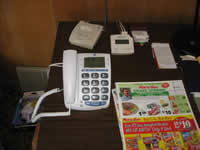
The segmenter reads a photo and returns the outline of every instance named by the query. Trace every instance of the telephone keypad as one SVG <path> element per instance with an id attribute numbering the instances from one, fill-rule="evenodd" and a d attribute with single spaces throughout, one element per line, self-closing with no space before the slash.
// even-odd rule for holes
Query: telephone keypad
<path id="1" fill-rule="evenodd" d="M 81 81 L 82 91 L 82 102 L 83 100 L 85 104 L 91 106 L 101 106 L 107 104 L 107 102 L 109 99 L 109 87 L 110 83 L 108 79 L 109 78 L 109 74 L 106 72 L 109 70 L 105 69 L 99 69 L 99 72 L 95 70 L 98 70 L 96 69 L 83 69 L 82 72 L 81 77 L 82 77 Z"/>

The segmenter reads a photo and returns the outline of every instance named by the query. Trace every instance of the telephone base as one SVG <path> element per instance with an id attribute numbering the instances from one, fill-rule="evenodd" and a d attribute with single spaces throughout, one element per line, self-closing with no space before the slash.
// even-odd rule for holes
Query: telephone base
<path id="1" fill-rule="evenodd" d="M 70 108 L 72 109 L 70 110 L 85 111 L 90 111 L 103 109 L 108 108 L 109 104 L 108 102 L 84 102 L 86 103 L 78 104 L 71 104 Z M 69 110 L 69 106 L 70 105 L 66 106 Z"/>

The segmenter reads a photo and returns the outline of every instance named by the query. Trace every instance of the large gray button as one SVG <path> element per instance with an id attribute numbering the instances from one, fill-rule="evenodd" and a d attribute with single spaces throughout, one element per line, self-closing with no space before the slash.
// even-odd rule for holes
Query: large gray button
<path id="1" fill-rule="evenodd" d="M 91 84 L 93 85 L 91 86 L 98 86 L 99 85 L 99 81 L 97 80 L 92 80 Z"/>
<path id="2" fill-rule="evenodd" d="M 89 78 L 89 73 L 82 73 L 82 78 L 86 79 Z"/>
<path id="3" fill-rule="evenodd" d="M 103 100 L 108 100 L 108 96 L 106 95 L 102 95 L 101 98 Z"/>
<path id="4" fill-rule="evenodd" d="M 104 88 L 106 87 L 102 88 L 101 87 L 101 92 L 104 93 L 108 93 L 108 88 Z"/>
<path id="5" fill-rule="evenodd" d="M 88 86 L 89 85 L 89 81 L 87 80 L 83 80 L 82 83 L 83 86 Z"/>
<path id="6" fill-rule="evenodd" d="M 107 86 L 108 85 L 108 81 L 106 80 L 102 80 L 101 83 L 102 86 Z"/>
<path id="7" fill-rule="evenodd" d="M 92 93 L 99 93 L 99 88 L 94 87 L 91 89 Z"/>
<path id="8" fill-rule="evenodd" d="M 97 95 L 92 95 L 92 100 L 99 100 L 99 96 Z"/>
<path id="9" fill-rule="evenodd" d="M 82 98 L 84 100 L 90 100 L 90 96 L 88 95 L 83 95 Z"/>
<path id="10" fill-rule="evenodd" d="M 91 76 L 93 78 L 99 78 L 99 74 L 97 73 L 92 73 Z"/>
<path id="11" fill-rule="evenodd" d="M 90 92 L 89 88 L 82 88 L 82 93 L 89 93 Z"/>
<path id="12" fill-rule="evenodd" d="M 108 73 L 101 73 L 101 78 L 108 78 Z"/>

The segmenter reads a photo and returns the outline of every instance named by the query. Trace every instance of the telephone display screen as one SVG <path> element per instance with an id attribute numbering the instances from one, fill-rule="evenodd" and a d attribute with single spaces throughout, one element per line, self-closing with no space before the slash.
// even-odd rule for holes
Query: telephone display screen
<path id="1" fill-rule="evenodd" d="M 115 44 L 129 44 L 129 40 L 115 40 Z"/>
<path id="2" fill-rule="evenodd" d="M 85 57 L 84 60 L 84 67 L 93 68 L 104 68 L 105 66 L 105 62 L 104 57 Z"/>

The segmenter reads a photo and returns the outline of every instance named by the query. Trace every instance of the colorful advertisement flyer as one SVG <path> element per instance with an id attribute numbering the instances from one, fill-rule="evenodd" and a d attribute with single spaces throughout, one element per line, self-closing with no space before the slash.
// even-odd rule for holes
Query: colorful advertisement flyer
<path id="1" fill-rule="evenodd" d="M 193 113 L 185 91 L 184 86 L 181 80 L 176 80 L 174 81 L 165 81 L 143 82 L 133 82 L 123 83 L 125 82 L 116 83 L 116 90 L 113 90 L 113 96 L 114 100 L 119 123 L 119 126 L 122 138 L 124 150 L 189 150 L 200 150 L 200 138 L 199 129 Z"/>

